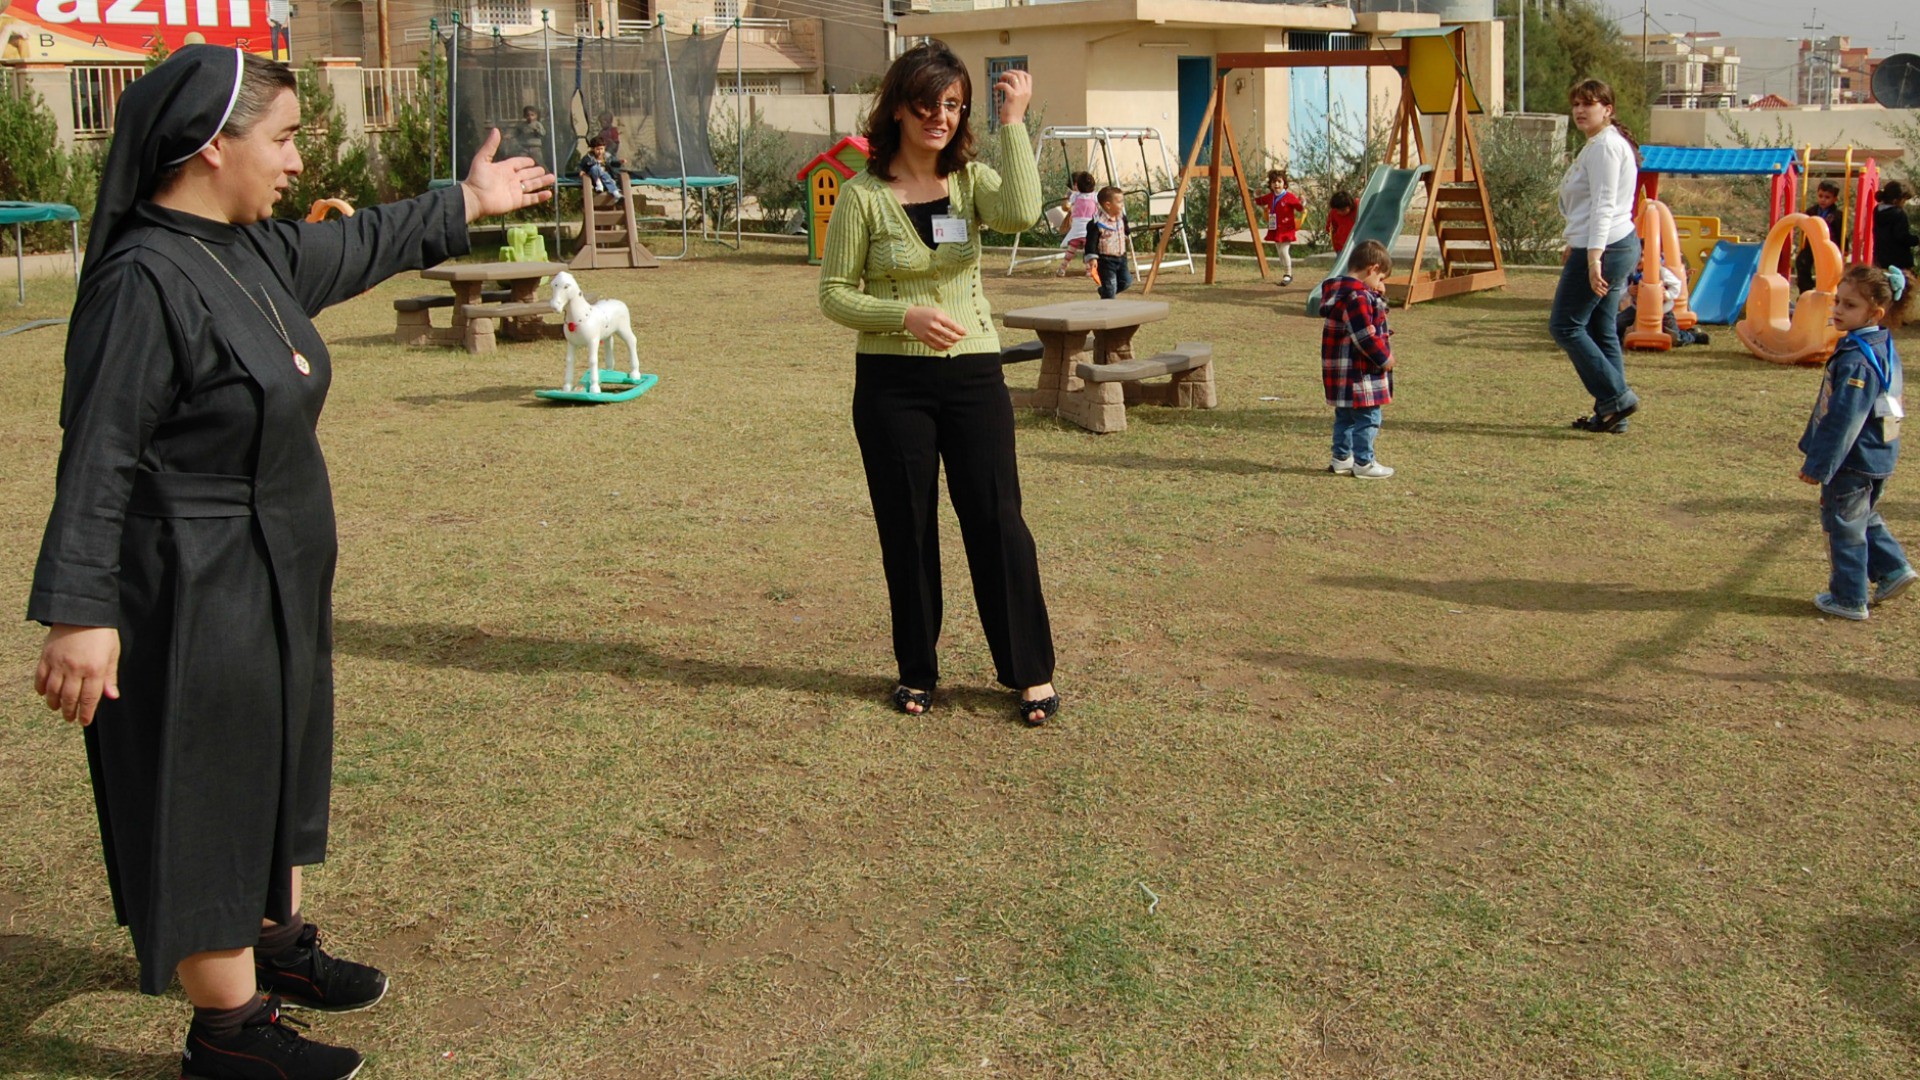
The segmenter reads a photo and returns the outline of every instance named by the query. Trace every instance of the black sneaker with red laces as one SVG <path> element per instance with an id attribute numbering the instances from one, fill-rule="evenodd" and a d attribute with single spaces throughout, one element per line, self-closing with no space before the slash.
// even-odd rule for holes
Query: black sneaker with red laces
<path id="1" fill-rule="evenodd" d="M 311 924 L 307 924 L 293 945 L 277 956 L 267 957 L 255 951 L 256 983 L 262 992 L 279 996 L 287 1007 L 342 1013 L 370 1008 L 384 997 L 389 985 L 388 977 L 376 968 L 332 957 L 320 948 L 318 930 Z"/>
<path id="2" fill-rule="evenodd" d="M 364 1060 L 357 1051 L 310 1041 L 299 1032 L 300 1022 L 282 1014 L 279 1000 L 269 996 L 235 1034 L 222 1037 L 211 1035 L 198 1020 L 189 1027 L 181 1065 L 182 1080 L 349 1080 L 359 1072 Z"/>

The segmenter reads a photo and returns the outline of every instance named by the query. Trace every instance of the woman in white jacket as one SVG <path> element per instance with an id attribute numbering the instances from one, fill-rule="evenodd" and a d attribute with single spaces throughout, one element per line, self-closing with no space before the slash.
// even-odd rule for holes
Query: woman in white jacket
<path id="1" fill-rule="evenodd" d="M 1594 402 L 1593 412 L 1574 421 L 1575 428 L 1600 433 L 1621 433 L 1640 400 L 1627 384 L 1616 322 L 1630 272 L 1639 259 L 1640 249 L 1632 216 L 1637 173 L 1637 146 L 1615 118 L 1613 90 L 1603 81 L 1588 78 L 1570 90 L 1572 120 L 1588 141 L 1564 176 L 1559 192 L 1559 208 L 1567 222 L 1563 233 L 1567 254 L 1550 313 L 1550 333 L 1567 353 Z"/>

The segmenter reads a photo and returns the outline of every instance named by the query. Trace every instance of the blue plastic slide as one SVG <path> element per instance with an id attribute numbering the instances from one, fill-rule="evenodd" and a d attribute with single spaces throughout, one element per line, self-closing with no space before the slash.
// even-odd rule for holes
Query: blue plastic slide
<path id="1" fill-rule="evenodd" d="M 1350 254 L 1364 240 L 1378 240 L 1390 248 L 1402 231 L 1408 211 L 1417 192 L 1421 190 L 1421 178 L 1432 169 L 1429 165 L 1421 165 L 1411 169 L 1400 169 L 1382 165 L 1374 169 L 1360 198 L 1355 226 L 1326 279 L 1312 290 L 1307 301 L 1307 314 L 1319 318 L 1322 291 L 1325 281 L 1345 274 Z"/>
<path id="2" fill-rule="evenodd" d="M 1697 281 L 1689 292 L 1688 305 L 1702 324 L 1729 325 L 1740 318 L 1761 257 L 1762 243 L 1733 243 L 1722 239 L 1710 252 Z"/>

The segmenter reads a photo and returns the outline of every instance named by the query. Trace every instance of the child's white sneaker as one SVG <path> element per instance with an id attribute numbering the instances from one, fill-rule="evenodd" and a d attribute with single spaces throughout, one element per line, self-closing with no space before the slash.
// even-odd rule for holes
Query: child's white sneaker
<path id="1" fill-rule="evenodd" d="M 1906 566 L 1882 579 L 1874 585 L 1870 600 L 1872 604 L 1878 604 L 1894 598 L 1905 592 L 1920 576 L 1911 566 Z"/>
<path id="2" fill-rule="evenodd" d="M 1327 472 L 1337 475 L 1352 475 L 1355 467 L 1354 459 L 1349 457 L 1331 459 Z"/>
<path id="3" fill-rule="evenodd" d="M 1351 470 L 1351 476 L 1360 479 L 1382 479 L 1391 477 L 1396 473 L 1394 469 L 1376 461 L 1362 464 L 1354 464 Z"/>
<path id="4" fill-rule="evenodd" d="M 1870 617 L 1867 607 L 1851 607 L 1840 602 L 1829 592 L 1822 591 L 1815 596 L 1813 602 L 1817 609 L 1827 614 L 1853 621 L 1864 621 Z"/>

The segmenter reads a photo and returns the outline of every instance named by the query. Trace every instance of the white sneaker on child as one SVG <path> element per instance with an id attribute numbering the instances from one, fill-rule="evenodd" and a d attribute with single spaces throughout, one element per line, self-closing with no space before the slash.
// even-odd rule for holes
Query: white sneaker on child
<path id="1" fill-rule="evenodd" d="M 1332 458 L 1326 471 L 1336 475 L 1352 475 L 1354 468 L 1354 459 L 1350 457 Z"/>
<path id="2" fill-rule="evenodd" d="M 1392 468 L 1375 461 L 1362 464 L 1354 464 L 1351 471 L 1351 475 L 1359 479 L 1381 479 L 1393 476 L 1396 471 Z"/>

